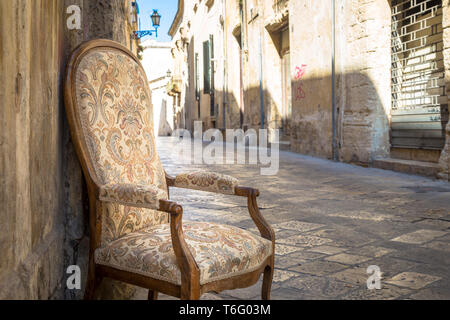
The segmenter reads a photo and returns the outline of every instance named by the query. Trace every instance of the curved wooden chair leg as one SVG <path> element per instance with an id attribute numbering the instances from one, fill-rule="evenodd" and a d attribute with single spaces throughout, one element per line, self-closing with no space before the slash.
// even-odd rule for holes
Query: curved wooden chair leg
<path id="1" fill-rule="evenodd" d="M 272 283 L 274 270 L 273 265 L 268 265 L 264 270 L 263 280 L 262 287 L 262 300 L 270 300 L 270 296 Z"/>
<path id="2" fill-rule="evenodd" d="M 157 300 L 158 298 L 158 291 L 152 290 L 148 290 L 148 300 Z"/>
<path id="3" fill-rule="evenodd" d="M 200 300 L 200 292 L 199 288 L 190 290 L 183 290 L 183 287 L 182 290 L 180 300 Z"/>
<path id="4" fill-rule="evenodd" d="M 200 296 L 201 296 L 200 292 L 200 288 L 198 278 L 194 276 L 194 279 L 189 279 L 190 275 L 184 278 L 189 278 L 184 281 L 182 280 L 181 290 L 181 294 L 180 299 L 183 300 L 200 300 Z"/>
<path id="5" fill-rule="evenodd" d="M 198 293 L 196 293 L 189 296 L 187 296 L 185 295 L 181 296 L 180 300 L 200 300 L 200 294 Z"/>

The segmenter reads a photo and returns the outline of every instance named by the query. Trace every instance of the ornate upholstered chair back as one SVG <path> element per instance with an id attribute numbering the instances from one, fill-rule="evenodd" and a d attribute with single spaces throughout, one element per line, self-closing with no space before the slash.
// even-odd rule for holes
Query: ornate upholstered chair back
<path id="1" fill-rule="evenodd" d="M 87 149 L 86 155 L 90 177 L 99 185 L 114 183 L 153 185 L 166 190 L 165 174 L 155 147 L 151 95 L 145 73 L 141 65 L 127 49 L 116 44 L 110 47 L 106 45 L 109 41 L 103 41 L 103 46 L 94 46 L 83 52 L 72 63 L 72 90 L 74 105 L 73 110 L 80 126 L 78 134 Z M 126 207 L 121 205 L 108 203 L 104 206 L 102 218 L 102 243 L 108 242 L 129 233 L 153 224 L 167 222 L 167 214 L 147 209 Z"/>

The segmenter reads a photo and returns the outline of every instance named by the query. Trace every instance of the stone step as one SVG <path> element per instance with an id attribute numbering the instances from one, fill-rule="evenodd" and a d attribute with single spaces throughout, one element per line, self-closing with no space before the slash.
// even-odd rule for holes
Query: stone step
<path id="1" fill-rule="evenodd" d="M 278 144 L 279 150 L 286 151 L 290 151 L 291 147 L 291 145 L 290 141 L 282 140 L 280 140 Z"/>
<path id="2" fill-rule="evenodd" d="M 381 169 L 411 174 L 424 176 L 431 177 L 435 178 L 439 171 L 439 163 L 410 160 L 399 159 L 389 158 L 383 158 L 381 159 L 377 159 L 373 161 L 373 167 Z"/>

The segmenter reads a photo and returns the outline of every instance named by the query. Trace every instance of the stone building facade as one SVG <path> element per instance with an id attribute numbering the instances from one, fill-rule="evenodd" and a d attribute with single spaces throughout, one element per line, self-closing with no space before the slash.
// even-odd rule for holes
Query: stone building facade
<path id="1" fill-rule="evenodd" d="M 449 173 L 448 80 L 450 73 L 448 22 L 450 9 L 448 0 L 419 0 L 414 2 L 401 0 L 343 1 L 279 0 L 180 0 L 177 14 L 170 31 L 174 43 L 175 75 L 180 80 L 181 111 L 185 121 L 181 126 L 191 129 L 194 121 L 201 120 L 204 128 L 264 128 L 280 130 L 282 144 L 292 151 L 336 160 L 436 176 L 448 181 Z"/>
<path id="2" fill-rule="evenodd" d="M 130 47 L 128 23 L 132 5 L 128 0 L 18 0 L 0 2 L 0 203 L 3 209 L 0 218 L 0 299 L 38 299 L 59 298 L 74 299 L 82 297 L 85 283 L 89 242 L 87 208 L 87 196 L 80 166 L 72 145 L 64 108 L 62 88 L 66 62 L 71 51 L 84 41 L 96 38 L 109 38 Z M 132 287 L 105 282 L 102 297 L 130 297 L 136 289 Z M 66 285 L 68 265 L 77 265 L 81 268 L 82 284 L 81 290 L 69 290 Z M 81 15 L 81 25 L 79 29 L 68 30 L 66 22 L 72 13 L 67 13 L 67 8 L 72 5 L 79 6 Z"/>
<path id="3" fill-rule="evenodd" d="M 146 72 L 152 94 L 154 128 L 156 136 L 167 136 L 171 134 L 174 128 L 174 124 L 176 121 L 174 106 L 176 107 L 176 95 L 169 95 L 170 91 L 171 75 L 173 69 L 172 48 L 171 42 L 158 42 L 152 39 L 150 39 L 142 42 L 143 54 L 142 64 Z"/>

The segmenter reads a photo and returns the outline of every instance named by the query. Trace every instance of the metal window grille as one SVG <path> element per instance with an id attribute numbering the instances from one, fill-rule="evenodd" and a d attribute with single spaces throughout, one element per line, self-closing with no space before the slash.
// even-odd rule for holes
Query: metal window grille
<path id="1" fill-rule="evenodd" d="M 392 58 L 392 104 L 391 143 L 392 147 L 435 149 L 442 149 L 445 141 L 445 126 L 448 120 L 448 100 L 445 91 L 443 49 L 442 0 L 392 0 L 392 36 L 391 40 Z"/>

